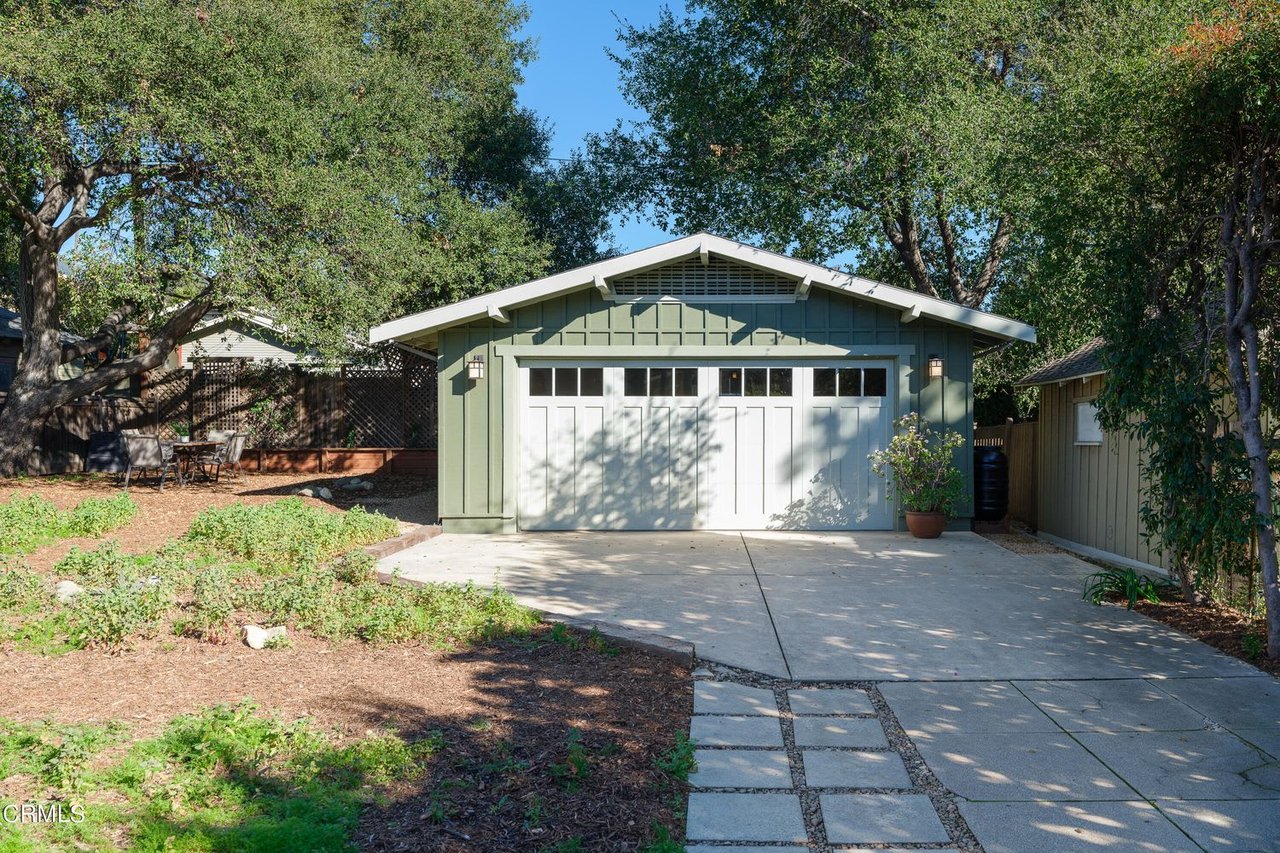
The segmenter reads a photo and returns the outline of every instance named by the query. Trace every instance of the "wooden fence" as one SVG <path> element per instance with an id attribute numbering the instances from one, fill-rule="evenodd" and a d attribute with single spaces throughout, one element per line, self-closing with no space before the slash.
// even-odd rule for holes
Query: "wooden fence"
<path id="1" fill-rule="evenodd" d="M 1009 518 L 1026 525 L 1034 531 L 1038 528 L 1036 466 L 1037 422 L 1014 423 L 1010 421 L 1003 426 L 981 427 L 975 429 L 975 446 L 999 447 L 1006 455 L 1009 465 Z"/>
<path id="2" fill-rule="evenodd" d="M 38 446 L 27 467 L 31 474 L 73 473 L 83 470 L 92 433 L 137 429 L 173 440 L 182 428 L 199 438 L 216 429 L 248 432 L 252 450 L 245 458 L 252 470 L 362 473 L 382 469 L 415 474 L 433 470 L 437 432 L 436 373 L 434 362 L 411 355 L 394 353 L 379 366 L 347 366 L 331 372 L 312 372 L 293 367 L 248 364 L 242 359 L 204 359 L 191 369 L 152 374 L 142 384 L 141 397 L 92 397 L 56 409 L 42 428 Z"/>

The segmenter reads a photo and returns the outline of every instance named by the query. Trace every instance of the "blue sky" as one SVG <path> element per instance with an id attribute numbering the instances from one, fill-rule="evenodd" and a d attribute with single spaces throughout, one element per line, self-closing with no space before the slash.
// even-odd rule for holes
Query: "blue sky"
<path id="1" fill-rule="evenodd" d="M 526 81 L 519 89 L 520 101 L 550 123 L 553 131 L 552 156 L 563 157 L 581 145 L 586 134 L 609 131 L 619 119 L 633 119 L 643 117 L 625 102 L 619 90 L 617 67 L 605 54 L 606 48 L 618 48 L 619 18 L 639 27 L 656 21 L 663 4 L 659 2 L 602 3 L 580 0 L 525 0 L 530 17 L 522 34 L 534 39 L 538 56 L 525 70 Z M 625 226 L 615 225 L 615 241 L 625 251 L 636 250 L 674 237 L 646 222 L 633 222 Z M 683 9 L 683 3 L 672 5 L 677 14 Z"/>

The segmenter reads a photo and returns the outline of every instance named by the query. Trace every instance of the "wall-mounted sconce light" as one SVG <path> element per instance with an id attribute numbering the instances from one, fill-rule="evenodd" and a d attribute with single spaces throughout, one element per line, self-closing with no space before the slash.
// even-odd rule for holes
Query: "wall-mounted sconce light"
<path id="1" fill-rule="evenodd" d="M 473 382 L 484 379 L 485 373 L 485 362 L 483 356 L 477 354 L 470 359 L 467 363 L 467 371 L 468 379 Z"/>
<path id="2" fill-rule="evenodd" d="M 930 355 L 927 364 L 927 375 L 930 381 L 941 379 L 944 374 L 944 361 L 939 355 Z"/>

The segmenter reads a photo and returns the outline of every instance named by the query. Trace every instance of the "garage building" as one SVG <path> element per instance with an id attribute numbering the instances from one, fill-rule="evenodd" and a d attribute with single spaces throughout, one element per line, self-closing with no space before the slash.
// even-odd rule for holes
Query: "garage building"
<path id="1" fill-rule="evenodd" d="M 972 437 L 974 354 L 1009 341 L 1035 341 L 1032 326 L 703 233 L 386 323 L 370 331 L 371 343 L 390 341 L 437 355 L 439 382 L 439 510 L 448 532 L 514 532 L 518 530 L 792 529 L 815 530 L 894 529 L 900 514 L 866 456 L 888 443 L 896 416 L 918 410 L 934 423 Z M 956 463 L 971 477 L 971 452 L 959 451 Z M 954 524 L 968 526 L 968 506 Z"/>

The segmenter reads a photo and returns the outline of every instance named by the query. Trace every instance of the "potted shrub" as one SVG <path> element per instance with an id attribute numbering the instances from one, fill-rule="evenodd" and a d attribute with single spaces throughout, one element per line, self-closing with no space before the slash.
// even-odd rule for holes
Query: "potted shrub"
<path id="1" fill-rule="evenodd" d="M 892 472 L 891 484 L 905 511 L 908 530 L 917 538 L 938 538 L 954 513 L 956 503 L 964 493 L 964 476 L 953 463 L 953 452 L 965 443 L 960 433 L 935 431 L 918 413 L 911 413 L 897 420 L 897 432 L 886 449 L 872 453 L 869 457 L 876 474 L 886 477 Z"/>

